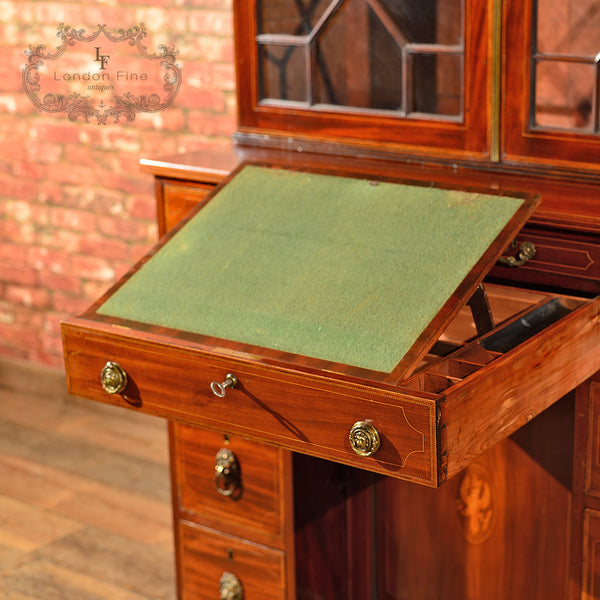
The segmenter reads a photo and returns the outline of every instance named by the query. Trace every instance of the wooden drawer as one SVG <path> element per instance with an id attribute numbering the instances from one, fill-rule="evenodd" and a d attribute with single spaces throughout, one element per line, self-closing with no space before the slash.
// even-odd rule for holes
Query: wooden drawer
<path id="1" fill-rule="evenodd" d="M 372 471 L 435 486 L 464 467 L 499 440 L 503 440 L 600 368 L 598 301 L 574 301 L 563 317 L 532 337 L 504 348 L 497 345 L 512 327 L 521 328 L 521 319 L 509 320 L 508 324 L 463 346 L 445 358 L 425 366 L 401 385 L 345 380 L 251 360 L 240 356 L 219 354 L 200 343 L 136 330 L 80 318 L 63 324 L 69 387 L 72 394 L 136 409 L 176 421 L 238 435 Z M 368 421 L 379 430 L 381 446 L 374 456 L 359 456 L 350 447 L 349 432 L 355 422 Z M 107 361 L 115 361 L 127 372 L 128 385 L 121 394 L 109 394 L 101 387 L 100 374 Z M 211 392 L 211 381 L 221 382 L 232 372 L 239 382 L 224 398 L 218 398 Z M 560 299 L 549 301 L 562 306 Z M 546 303 L 536 310 L 546 311 Z"/>
<path id="2" fill-rule="evenodd" d="M 512 254 L 517 255 L 522 242 L 534 243 L 536 254 L 524 264 L 515 268 L 497 266 L 491 271 L 491 276 L 517 282 L 526 282 L 530 285 L 552 286 L 596 295 L 600 293 L 600 238 L 596 235 L 587 234 L 580 232 L 569 232 L 568 237 L 563 231 L 529 225 L 515 238 Z"/>
<path id="3" fill-rule="evenodd" d="M 164 224 L 165 230 L 162 232 L 169 230 L 188 214 L 198 203 L 204 200 L 209 193 L 213 190 L 215 186 L 211 184 L 193 183 L 158 179 L 156 184 L 158 201 L 159 223 Z"/>
<path id="4" fill-rule="evenodd" d="M 70 390 L 73 394 L 140 410 L 170 419 L 268 442 L 324 458 L 432 484 L 437 480 L 436 427 L 436 402 L 430 398 L 402 393 L 390 386 L 374 389 L 369 386 L 327 379 L 310 374 L 262 366 L 231 357 L 216 357 L 192 347 L 162 343 L 157 339 L 145 341 L 112 326 L 100 331 L 83 327 L 80 319 L 76 325 L 64 324 Z M 349 433 L 355 421 L 372 420 L 381 432 L 381 447 L 375 457 L 358 457 L 350 448 Z M 123 394 L 108 394 L 101 386 L 100 373 L 108 360 L 118 363 L 127 372 L 128 384 Z M 211 391 L 211 381 L 223 382 L 229 372 L 238 377 L 238 385 L 227 392 L 226 398 L 217 398 Z"/>
<path id="5" fill-rule="evenodd" d="M 534 209 L 535 198 L 450 189 L 282 168 L 276 165 L 244 164 L 182 225 L 175 228 L 102 299 L 85 314 L 62 325 L 68 378 L 71 393 L 136 409 L 175 421 L 237 436 L 431 486 L 438 486 L 600 369 L 598 301 L 498 287 L 500 311 L 490 311 L 480 282 Z M 100 381 L 107 362 L 119 376 L 123 384 L 112 390 Z M 210 388 L 225 381 L 236 382 L 221 399 Z M 171 181 L 166 189 L 180 200 L 186 193 Z M 349 216 L 369 213 L 369 225 Z M 334 189 L 340 204 L 328 203 Z"/>
<path id="6" fill-rule="evenodd" d="M 180 517 L 214 528 L 229 534 L 242 536 L 267 545 L 283 548 L 284 517 L 282 507 L 284 472 L 284 460 L 282 450 L 233 436 L 228 436 L 179 424 L 174 425 L 174 459 L 176 495 Z M 216 483 L 223 484 L 215 479 L 215 468 L 216 454 L 223 448 L 233 452 L 240 470 L 239 484 L 230 495 L 223 495 L 217 491 Z"/>
<path id="7" fill-rule="evenodd" d="M 181 595 L 182 600 L 213 600 L 219 597 L 219 583 L 224 573 L 233 573 L 243 587 L 243 600 L 284 600 L 286 596 L 285 567 L 285 556 L 283 552 L 222 534 L 188 523 L 178 523 L 179 532 L 180 572 L 185 585 Z"/>

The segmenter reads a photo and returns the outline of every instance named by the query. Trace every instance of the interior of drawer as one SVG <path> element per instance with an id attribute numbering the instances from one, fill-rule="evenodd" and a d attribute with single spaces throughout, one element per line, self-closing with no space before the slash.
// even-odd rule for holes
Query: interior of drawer
<path id="1" fill-rule="evenodd" d="M 416 370 L 412 377 L 403 382 L 403 387 L 438 394 L 455 383 L 474 373 L 497 358 L 533 336 L 586 302 L 586 300 L 573 297 L 559 296 L 540 292 L 489 284 L 485 287 L 493 329 L 482 334 L 478 332 L 473 312 L 467 304 L 463 307 Z"/>

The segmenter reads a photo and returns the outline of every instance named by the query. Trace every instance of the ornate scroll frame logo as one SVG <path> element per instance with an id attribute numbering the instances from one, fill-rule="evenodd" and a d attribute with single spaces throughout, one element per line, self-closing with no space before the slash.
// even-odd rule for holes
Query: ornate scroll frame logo
<path id="1" fill-rule="evenodd" d="M 30 46 L 25 52 L 29 63 L 23 67 L 22 77 L 23 87 L 29 98 L 39 111 L 50 113 L 66 113 L 70 121 L 82 120 L 86 123 L 95 118 L 99 124 L 118 123 L 122 120 L 130 122 L 135 120 L 137 113 L 153 113 L 165 110 L 174 100 L 181 86 L 181 67 L 175 62 L 177 53 L 172 45 L 158 45 L 158 52 L 152 53 L 142 43 L 148 34 L 143 22 L 126 30 L 122 28 L 113 33 L 104 25 L 99 25 L 94 32 L 87 34 L 85 29 L 76 29 L 61 23 L 56 34 L 61 41 L 55 52 L 47 51 L 44 45 Z M 163 89 L 165 93 L 163 97 L 157 93 L 136 95 L 129 92 L 112 96 L 113 105 L 105 105 L 104 101 L 96 102 L 91 97 L 74 92 L 67 95 L 52 93 L 47 93 L 42 96 L 40 72 L 47 62 L 56 61 L 78 42 L 89 43 L 94 41 L 103 33 L 109 41 L 117 43 L 126 42 L 137 49 L 138 54 L 144 59 L 159 62 L 163 70 Z M 96 48 L 97 60 L 105 61 L 108 56 L 99 56 Z"/>

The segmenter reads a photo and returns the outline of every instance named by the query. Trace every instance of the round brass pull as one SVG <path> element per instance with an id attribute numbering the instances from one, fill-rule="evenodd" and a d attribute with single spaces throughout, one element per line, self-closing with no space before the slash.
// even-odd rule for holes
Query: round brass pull
<path id="1" fill-rule="evenodd" d="M 243 600 L 244 594 L 242 585 L 237 576 L 229 572 L 224 572 L 219 581 L 220 600 Z"/>
<path id="2" fill-rule="evenodd" d="M 108 361 L 101 371 L 100 379 L 102 387 L 108 394 L 116 394 L 122 392 L 125 388 L 127 384 L 127 375 L 124 369 L 117 363 L 112 361 Z"/>
<path id="3" fill-rule="evenodd" d="M 379 433 L 375 427 L 368 421 L 359 421 L 352 426 L 349 435 L 350 444 L 355 453 L 361 456 L 372 456 L 377 452 L 380 446 L 380 438 Z"/>
<path id="4" fill-rule="evenodd" d="M 224 382 L 220 383 L 216 381 L 211 382 L 210 387 L 214 395 L 220 398 L 226 397 L 225 396 L 228 388 L 234 388 L 237 383 L 237 378 L 231 374 L 227 374 L 226 378 Z"/>
<path id="5" fill-rule="evenodd" d="M 234 496 L 237 492 L 241 490 L 241 476 L 239 463 L 234 453 L 229 448 L 222 448 L 217 453 L 215 461 L 215 474 L 214 479 L 216 488 L 219 494 L 226 496 Z"/>

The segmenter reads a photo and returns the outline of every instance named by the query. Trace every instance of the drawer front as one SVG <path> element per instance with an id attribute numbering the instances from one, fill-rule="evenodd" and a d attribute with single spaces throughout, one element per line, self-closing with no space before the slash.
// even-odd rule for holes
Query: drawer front
<path id="1" fill-rule="evenodd" d="M 179 523 L 180 562 L 179 566 L 182 584 L 181 600 L 214 600 L 220 597 L 235 597 L 219 595 L 220 581 L 225 573 L 230 573 L 238 580 L 243 589 L 243 600 L 284 600 L 286 596 L 285 571 L 285 556 L 283 552 L 247 542 L 238 538 L 223 535 L 210 530 L 185 523 Z"/>
<path id="2" fill-rule="evenodd" d="M 270 546 L 283 548 L 283 522 L 282 505 L 284 476 L 281 450 L 234 436 L 229 436 L 176 423 L 174 427 L 174 461 L 176 477 L 178 508 L 182 517 L 233 535 L 239 535 Z M 233 485 L 227 486 L 225 477 L 216 477 L 215 464 L 222 448 L 232 453 L 239 469 L 238 474 L 231 479 Z"/>
<path id="3" fill-rule="evenodd" d="M 161 197 L 160 192 L 162 192 L 162 219 L 159 212 L 159 218 L 164 226 L 164 231 L 167 231 L 177 224 L 184 217 L 216 187 L 210 184 L 188 183 L 159 180 L 159 198 Z"/>
<path id="4" fill-rule="evenodd" d="M 600 293 L 600 238 L 581 235 L 579 239 L 574 233 L 567 238 L 558 232 L 539 230 L 532 227 L 525 227 L 515 240 L 516 249 L 506 252 L 517 256 L 522 242 L 532 242 L 536 249 L 535 255 L 524 264 L 515 268 L 497 266 L 491 271 L 491 276 L 509 279 L 513 281 L 526 282 L 530 285 L 536 284 L 569 289 L 579 292 Z"/>
<path id="5" fill-rule="evenodd" d="M 99 332 L 76 325 L 62 324 L 70 393 L 93 399 L 132 408 L 177 421 L 241 436 L 377 472 L 433 485 L 437 484 L 436 411 L 435 402 L 388 390 L 377 390 L 362 385 L 326 380 L 313 376 L 206 354 L 191 348 L 146 341 L 114 333 Z M 380 448 L 373 456 L 359 456 L 351 449 L 349 434 L 354 422 L 370 421 L 380 434 Z M 128 385 L 121 394 L 108 394 L 101 386 L 100 373 L 107 361 L 116 361 L 128 374 Z M 237 387 L 227 390 L 226 398 L 218 398 L 211 392 L 211 381 L 222 382 L 230 372 L 238 378 Z"/>

